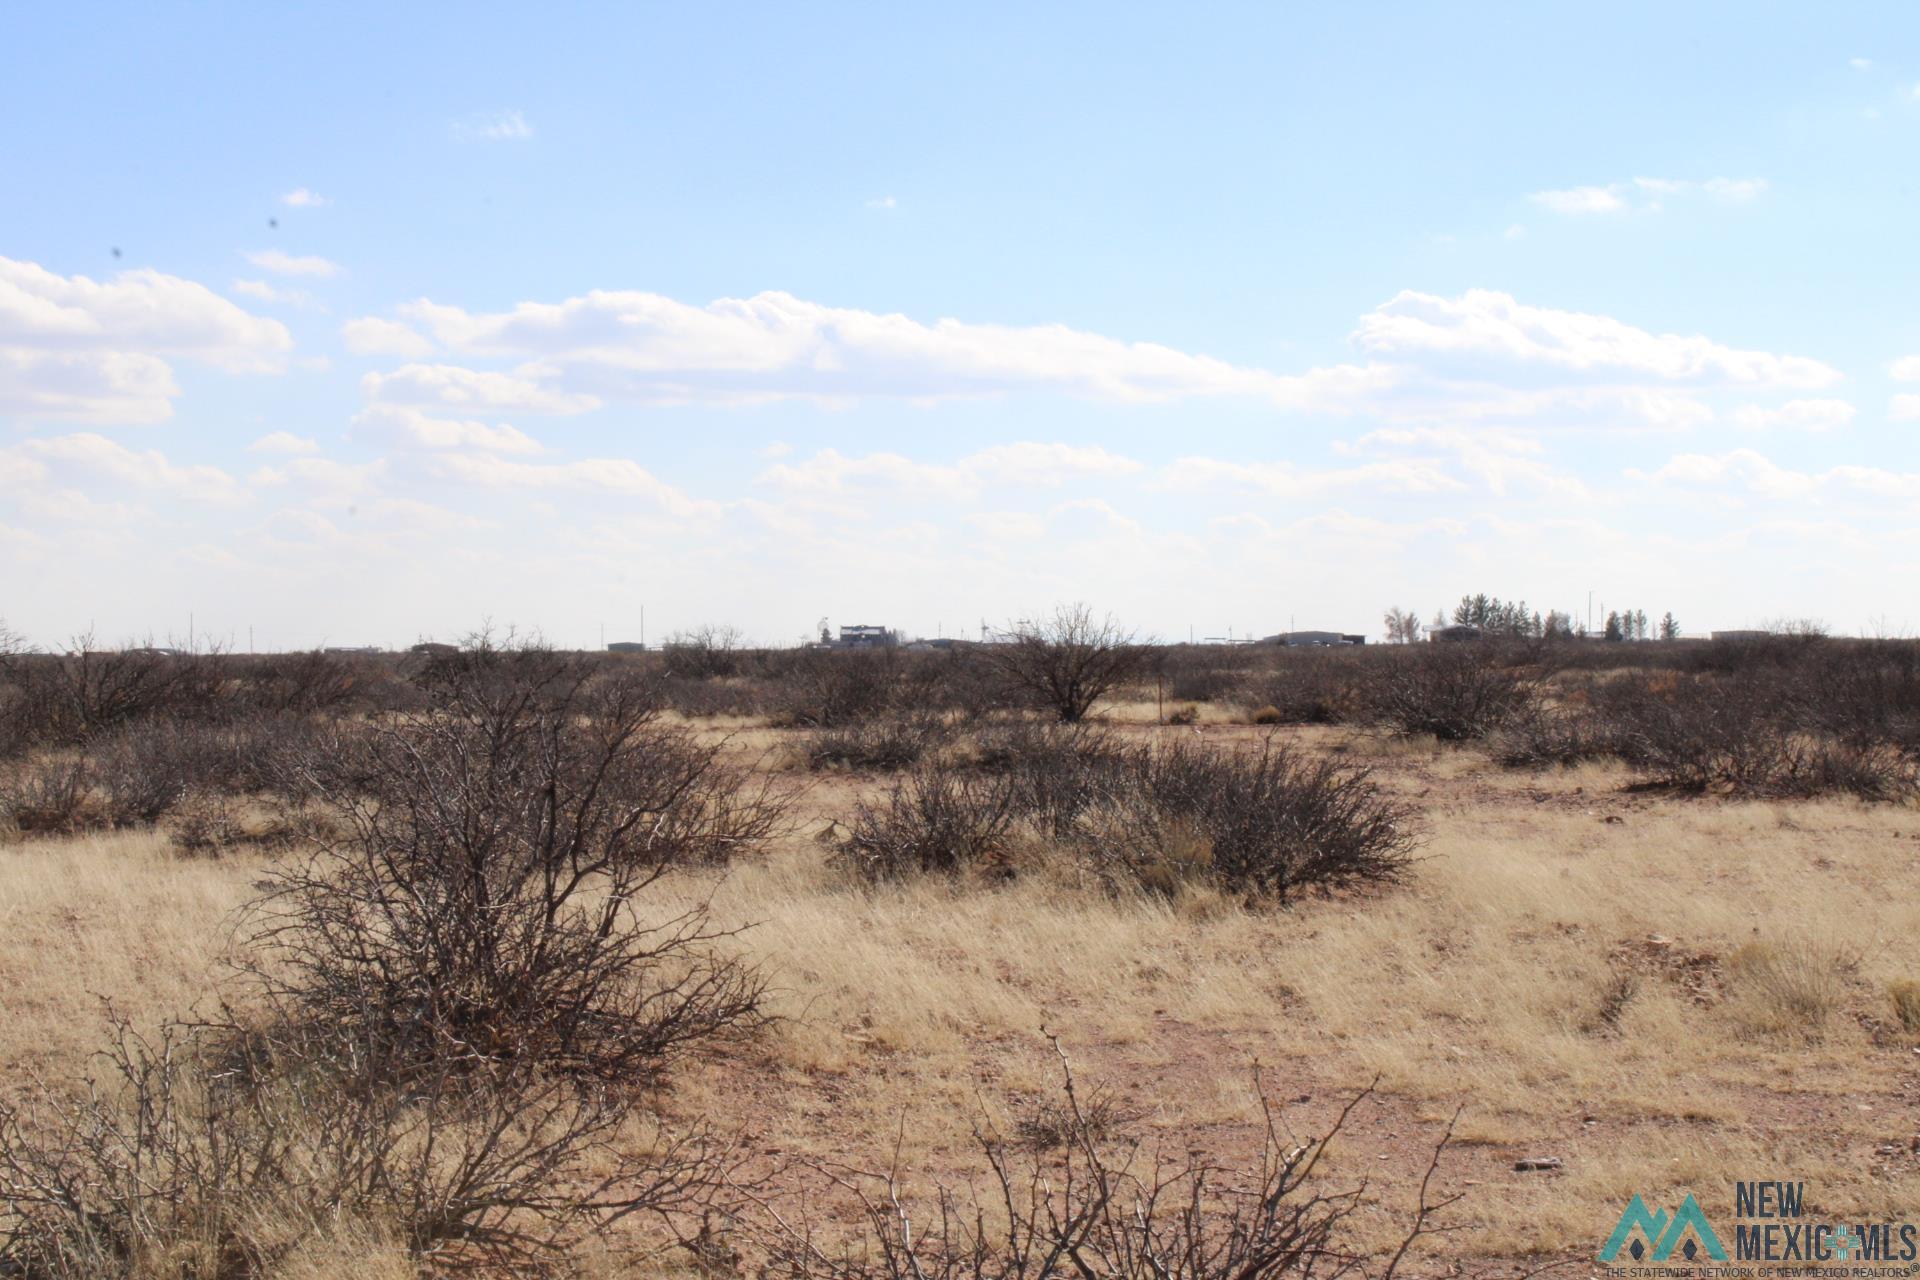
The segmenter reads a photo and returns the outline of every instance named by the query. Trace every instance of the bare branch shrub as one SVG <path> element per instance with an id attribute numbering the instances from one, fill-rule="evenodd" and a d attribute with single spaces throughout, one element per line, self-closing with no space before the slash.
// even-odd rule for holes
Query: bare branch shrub
<path id="1" fill-rule="evenodd" d="M 785 801 L 769 779 L 751 788 L 715 746 L 657 722 L 657 700 L 646 683 L 618 673 L 596 681 L 592 663 L 537 648 L 483 647 L 442 662 L 424 683 L 430 706 L 321 747 L 305 757 L 293 786 L 314 798 L 330 826 L 309 858 L 276 868 L 256 915 L 257 973 L 276 996 L 322 1023 L 368 1017 L 401 1057 L 543 1062 L 550 1069 L 611 1077 L 657 1073 L 689 1046 L 756 1017 L 762 988 L 758 975 L 722 948 L 726 937 L 700 905 L 664 916 L 648 910 L 649 891 L 677 867 L 715 863 L 760 846 L 783 822 Z"/>
<path id="2" fill-rule="evenodd" d="M 724 1154 L 700 1134 L 637 1133 L 625 1094 L 521 1073 L 439 1074 L 396 1087 L 378 1044 L 347 1030 L 251 1032 L 173 1025 L 149 1041 L 118 1020 L 112 1043 L 78 1096 L 41 1085 L 19 1105 L 0 1103 L 0 1274 L 43 1280 L 142 1280 L 163 1275 L 215 1280 L 254 1278 L 347 1227 L 386 1240 L 437 1273 L 483 1270 L 520 1276 L 559 1272 L 567 1252 L 619 1220 L 644 1213 L 672 1219 L 708 1199 L 724 1169 Z"/>
<path id="3" fill-rule="evenodd" d="M 1368 719 L 1406 735 L 1430 735 L 1444 742 L 1484 738 L 1524 712 L 1534 696 L 1530 682 L 1517 670 L 1507 665 L 1494 645 L 1480 643 L 1428 645 L 1389 651 L 1375 666 L 1360 692 Z"/>
<path id="4" fill-rule="evenodd" d="M 1004 778 L 942 765 L 922 765 L 894 782 L 881 803 L 861 802 L 850 823 L 850 832 L 839 853 L 842 863 L 867 880 L 884 880 L 929 873 L 951 875 L 984 867 L 1006 854 L 1017 815 L 1014 790 Z"/>
<path id="5" fill-rule="evenodd" d="M 1148 656 L 1133 634 L 1110 616 L 1096 619 L 1086 605 L 1061 606 L 1044 619 L 1016 624 L 1006 642 L 983 647 L 984 658 L 1008 688 L 1024 694 L 1069 723 L 1083 719 L 1095 703 L 1143 670 Z"/>
<path id="6" fill-rule="evenodd" d="M 1452 1129 L 1440 1137 L 1398 1247 L 1383 1254 L 1355 1244 L 1348 1230 L 1355 1214 L 1371 1203 L 1365 1182 L 1339 1189 L 1324 1188 L 1320 1165 L 1330 1145 L 1371 1089 L 1349 1101 L 1324 1132 L 1301 1143 L 1290 1140 L 1262 1089 L 1264 1140 L 1260 1156 L 1248 1167 L 1221 1165 L 1192 1154 L 1177 1162 L 1142 1150 L 1137 1141 L 1117 1137 L 1080 1098 L 1070 1069 L 1065 1072 L 1058 1147 L 1025 1153 L 983 1122 L 974 1129 L 979 1182 L 938 1186 L 923 1200 L 909 1196 L 898 1160 L 884 1173 L 813 1165 L 814 1174 L 861 1206 L 856 1238 L 849 1242 L 826 1242 L 806 1221 L 793 1222 L 764 1202 L 756 1241 L 768 1258 L 763 1274 L 788 1280 L 1050 1280 L 1066 1276 L 1191 1280 L 1265 1280 L 1278 1276 L 1391 1278 L 1418 1239 L 1439 1230 L 1434 1218 L 1459 1197 L 1431 1198 L 1430 1183 Z"/>

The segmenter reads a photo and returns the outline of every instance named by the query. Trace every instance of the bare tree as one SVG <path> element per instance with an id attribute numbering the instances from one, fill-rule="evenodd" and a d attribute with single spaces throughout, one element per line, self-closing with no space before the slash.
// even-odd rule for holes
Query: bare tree
<path id="1" fill-rule="evenodd" d="M 1096 701 L 1145 667 L 1148 654 L 1133 632 L 1124 628 L 1110 614 L 1096 619 L 1085 604 L 1059 605 L 1049 617 L 1013 624 L 1008 642 L 985 647 L 988 661 L 1006 685 L 1034 697 L 1068 723 L 1083 719 Z"/>
<path id="2" fill-rule="evenodd" d="M 1396 605 L 1385 611 L 1384 620 L 1388 643 L 1407 644 L 1420 642 L 1425 626 L 1417 613 L 1411 610 L 1402 610 Z"/>
<path id="3" fill-rule="evenodd" d="M 428 707 L 363 731 L 343 733 L 307 755 L 287 789 L 316 798 L 325 817 L 320 845 L 308 859 L 275 869 L 259 911 L 260 975 L 276 996 L 322 1023 L 365 1022 L 394 1043 L 395 1057 L 537 1061 L 550 1069 L 608 1077 L 651 1074 L 695 1042 L 756 1016 L 761 979 L 720 946 L 729 933 L 712 924 L 703 906 L 659 908 L 655 886 L 677 866 L 716 862 L 763 843 L 783 822 L 784 800 L 725 761 L 720 747 L 659 723 L 652 690 L 628 676 L 595 679 L 595 663 L 539 649 L 481 649 L 439 663 L 429 674 Z"/>

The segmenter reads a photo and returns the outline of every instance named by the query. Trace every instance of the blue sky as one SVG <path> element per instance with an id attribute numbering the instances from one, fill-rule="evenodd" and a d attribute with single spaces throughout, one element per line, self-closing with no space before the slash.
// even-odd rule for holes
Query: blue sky
<path id="1" fill-rule="evenodd" d="M 1387 605 L 1430 611 L 1475 590 L 1581 611 L 1587 602 L 1675 613 L 1690 632 L 1812 615 L 1843 631 L 1920 630 L 1920 315 L 1915 314 L 1920 15 L 1904 5 L 1501 6 L 446 7 L 96 6 L 14 12 L 0 63 L 0 617 L 35 640 L 200 633 L 268 646 L 407 641 L 495 620 L 583 643 L 715 620 L 784 642 L 823 616 L 947 634 L 1081 599 L 1165 638 L 1314 626 L 1374 632 Z"/>

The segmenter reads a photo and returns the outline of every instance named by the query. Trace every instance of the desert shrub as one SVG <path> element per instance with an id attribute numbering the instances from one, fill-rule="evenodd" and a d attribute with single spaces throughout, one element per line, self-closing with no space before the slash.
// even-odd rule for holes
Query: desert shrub
<path id="1" fill-rule="evenodd" d="M 735 680 L 711 680 L 685 677 L 665 676 L 657 684 L 662 704 L 690 718 L 739 717 L 761 714 L 767 702 L 766 691 L 761 686 Z"/>
<path id="2" fill-rule="evenodd" d="M 1167 723 L 1176 726 L 1189 726 L 1198 723 L 1200 717 L 1198 707 L 1190 705 L 1173 710 L 1167 716 Z"/>
<path id="3" fill-rule="evenodd" d="M 1531 685 L 1518 670 L 1504 664 L 1494 646 L 1475 644 L 1428 644 L 1392 653 L 1388 659 L 1374 663 L 1359 692 L 1367 718 L 1403 734 L 1432 736 L 1444 742 L 1484 738 L 1526 711 L 1534 698 Z"/>
<path id="4" fill-rule="evenodd" d="M 1109 616 L 1097 619 L 1085 605 L 1062 606 L 1041 620 L 1017 624 L 1004 642 L 982 647 L 982 657 L 1010 694 L 1026 697 L 1068 723 L 1083 719 L 1097 701 L 1146 669 L 1151 657 L 1133 634 Z"/>
<path id="5" fill-rule="evenodd" d="M 1147 847 L 1152 860 L 1133 866 L 1124 861 L 1139 845 L 1095 849 L 1095 857 L 1120 855 L 1125 871 L 1151 888 L 1184 864 L 1227 891 L 1282 903 L 1308 890 L 1320 891 L 1392 881 L 1404 872 L 1416 843 L 1410 813 L 1381 792 L 1366 770 L 1346 767 L 1328 759 L 1311 759 L 1271 745 L 1258 753 L 1227 753 L 1181 743 L 1169 747 L 1140 749 L 1129 757 L 1125 786 L 1111 791 L 1112 801 L 1135 811 L 1140 831 L 1173 834 Z"/>
<path id="6" fill-rule="evenodd" d="M 1838 792 L 1870 800 L 1896 800 L 1916 792 L 1915 762 L 1890 744 L 1867 740 L 1828 737 L 1797 724 L 1801 717 L 1790 698 L 1768 680 L 1685 678 L 1662 682 L 1631 680 L 1612 682 L 1595 713 L 1606 720 L 1622 757 L 1640 773 L 1643 785 L 1695 792 L 1715 791 L 1791 798 Z"/>
<path id="7" fill-rule="evenodd" d="M 1508 767 L 1540 769 L 1552 766 L 1570 767 L 1587 761 L 1621 756 L 1623 748 L 1615 724 L 1584 709 L 1547 708 L 1535 705 L 1513 719 L 1494 735 L 1492 746 L 1495 760 Z"/>
<path id="8" fill-rule="evenodd" d="M 898 879 L 915 874 L 953 874 L 989 868 L 1006 855 L 1017 815 L 1015 788 L 1004 777 L 942 764 L 923 764 L 895 781 L 879 803 L 862 801 L 851 820 L 849 833 L 838 853 L 839 860 L 857 875 L 871 881 Z"/>
<path id="9" fill-rule="evenodd" d="M 170 1027 L 149 1042 L 121 1023 L 97 1073 L 76 1096 L 41 1085 L 19 1103 L 0 1103 L 0 1274 L 35 1280 L 251 1279 L 357 1228 L 437 1273 L 545 1274 L 588 1237 L 635 1213 L 674 1215 L 706 1198 L 723 1165 L 703 1138 L 659 1133 L 635 1146 L 632 1109 L 623 1092 L 531 1077 L 442 1073 L 399 1089 L 382 1066 L 380 1045 L 337 1031 L 330 1036 Z"/>
<path id="10" fill-rule="evenodd" d="M 1023 719 L 986 726 L 972 736 L 972 767 L 1002 779 L 1012 788 L 1016 811 L 1047 834 L 1062 836 L 1072 831 L 1078 816 L 1104 796 L 1125 764 L 1125 751 L 1116 738 L 1104 729 L 1083 723 L 1038 722 Z"/>
<path id="11" fill-rule="evenodd" d="M 669 636 L 662 647 L 665 673 L 673 677 L 696 680 L 711 680 L 739 675 L 744 665 L 741 634 L 735 627 L 707 624 Z"/>
<path id="12" fill-rule="evenodd" d="M 90 768 L 86 758 L 76 753 L 60 753 L 11 762 L 0 779 L 0 824 L 21 835 L 66 834 L 105 824 L 105 819 L 92 797 Z"/>
<path id="13" fill-rule="evenodd" d="M 1320 1162 L 1368 1091 L 1348 1102 L 1325 1131 L 1302 1142 L 1286 1131 L 1261 1091 L 1265 1140 L 1259 1157 L 1238 1166 L 1218 1164 L 1192 1151 L 1178 1161 L 1145 1151 L 1091 1099 L 1083 1102 L 1069 1071 L 1044 1142 L 1015 1143 L 984 1122 L 974 1128 L 974 1158 L 994 1216 L 982 1210 L 979 1187 L 938 1186 L 924 1202 L 908 1197 L 900 1168 L 874 1174 L 814 1167 L 824 1185 L 854 1196 L 861 1210 L 856 1240 L 834 1248 L 816 1239 L 807 1226 L 769 1209 L 750 1232 L 767 1260 L 762 1275 L 790 1280 L 1047 1280 L 1057 1277 L 1152 1277 L 1156 1280 L 1272 1280 L 1282 1276 L 1392 1278 L 1413 1244 L 1456 1197 L 1430 1199 L 1429 1187 L 1452 1130 L 1440 1136 L 1407 1227 L 1378 1245 L 1363 1244 L 1355 1219 L 1371 1205 L 1364 1182 L 1341 1190 L 1324 1186 Z"/>
<path id="14" fill-rule="evenodd" d="M 1361 679 L 1359 659 L 1346 656 L 1315 652 L 1282 652 L 1278 655 L 1274 665 L 1244 683 L 1239 696 L 1242 704 L 1255 709 L 1255 724 L 1337 724 L 1353 720 L 1356 709 L 1356 687 Z"/>
<path id="15" fill-rule="evenodd" d="M 951 737 L 949 727 L 937 713 L 920 712 L 818 728 L 809 733 L 805 745 L 809 767 L 816 769 L 834 767 L 854 769 L 895 770 L 914 764 Z"/>
<path id="16" fill-rule="evenodd" d="M 658 700 L 645 682 L 618 673 L 596 681 L 593 663 L 535 648 L 480 648 L 443 663 L 425 684 L 429 708 L 317 746 L 301 763 L 299 784 L 328 819 L 310 856 L 275 868 L 256 912 L 257 976 L 277 1000 L 321 1023 L 366 1023 L 402 1057 L 539 1062 L 547 1069 L 611 1077 L 655 1074 L 693 1044 L 757 1016 L 761 980 L 721 946 L 725 938 L 702 906 L 650 912 L 651 890 L 677 867 L 716 862 L 760 846 L 784 821 L 784 799 L 766 779 L 755 785 L 723 761 L 720 748 L 657 722 Z"/>

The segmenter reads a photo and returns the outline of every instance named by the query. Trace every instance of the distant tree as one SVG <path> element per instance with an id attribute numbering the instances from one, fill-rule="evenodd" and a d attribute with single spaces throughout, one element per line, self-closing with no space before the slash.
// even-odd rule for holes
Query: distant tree
<path id="1" fill-rule="evenodd" d="M 1401 610 L 1397 605 L 1387 609 L 1384 619 L 1388 643 L 1403 644 L 1417 643 L 1421 638 L 1424 626 L 1417 614 L 1411 610 Z"/>
<path id="2" fill-rule="evenodd" d="M 1059 606 L 1049 618 L 1012 624 L 1009 641 L 983 648 L 988 662 L 1008 686 L 1034 696 L 1066 722 L 1081 721 L 1097 700 L 1145 667 L 1149 654 L 1131 631 L 1123 628 L 1110 614 L 1096 620 L 1086 605 Z"/>
<path id="3" fill-rule="evenodd" d="M 1575 633 L 1574 622 L 1570 615 L 1554 610 L 1548 613 L 1541 624 L 1539 634 L 1547 638 L 1571 638 Z"/>
<path id="4" fill-rule="evenodd" d="M 695 679 L 729 678 L 737 674 L 741 665 L 740 649 L 743 636 L 738 629 L 727 625 L 707 624 L 670 635 L 663 643 L 666 670 L 672 675 Z"/>
<path id="5" fill-rule="evenodd" d="M 1634 639 L 1641 641 L 1647 641 L 1650 637 L 1647 613 L 1642 609 L 1636 609 L 1633 616 L 1634 620 Z"/>
<path id="6" fill-rule="evenodd" d="M 1620 615 L 1617 611 L 1610 611 L 1606 617 L 1604 636 L 1605 640 L 1611 642 L 1619 642 L 1626 639 L 1625 628 Z"/>
<path id="7" fill-rule="evenodd" d="M 1659 636 L 1661 640 L 1667 641 L 1677 640 L 1682 634 L 1672 612 L 1668 611 L 1663 617 L 1660 624 Z"/>

